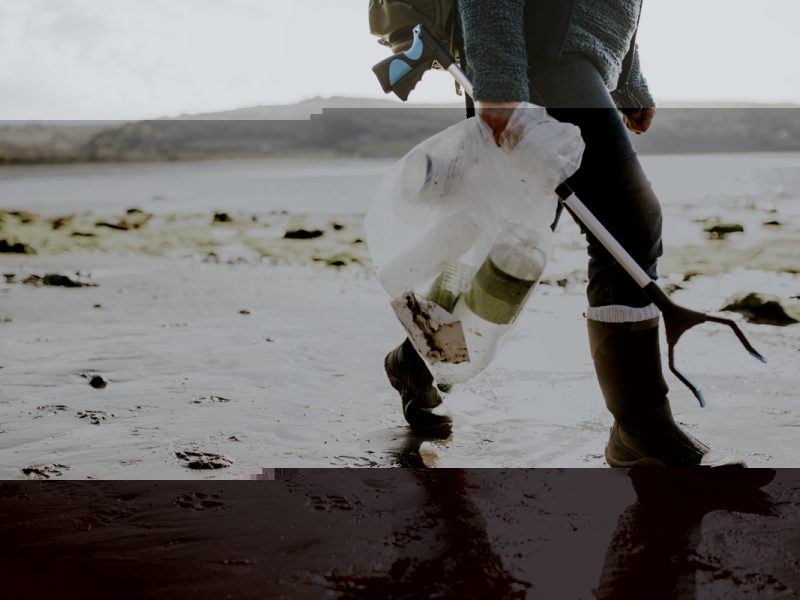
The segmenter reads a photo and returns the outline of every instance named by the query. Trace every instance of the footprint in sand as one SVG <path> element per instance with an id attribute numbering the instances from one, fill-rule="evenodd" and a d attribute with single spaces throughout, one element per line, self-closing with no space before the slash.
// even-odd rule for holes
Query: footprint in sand
<path id="1" fill-rule="evenodd" d="M 70 467 L 65 465 L 54 463 L 55 464 L 29 466 L 21 469 L 23 474 L 30 478 L 39 479 L 47 479 L 54 477 L 61 476 L 65 470 L 69 470 Z"/>
<path id="2" fill-rule="evenodd" d="M 185 467 L 198 470 L 209 470 L 226 468 L 232 465 L 233 461 L 227 457 L 219 454 L 204 452 L 196 450 L 175 451 L 176 457 L 182 462 Z"/>
<path id="3" fill-rule="evenodd" d="M 319 511 L 331 512 L 336 511 L 349 511 L 353 509 L 353 507 L 347 499 L 343 497 L 334 495 L 328 495 L 324 496 L 311 496 L 309 500 L 311 505 L 314 510 Z"/>
<path id="4" fill-rule="evenodd" d="M 115 498 L 120 504 L 114 507 L 89 507 L 85 513 L 74 521 L 76 528 L 85 531 L 108 526 L 118 519 L 128 517 L 132 515 L 135 509 L 131 504 L 126 501 L 130 499 L 130 495 L 116 496 Z"/>
<path id="5" fill-rule="evenodd" d="M 38 419 L 43 417 L 49 414 L 55 414 L 66 411 L 69 407 L 65 405 L 52 404 L 54 405 L 46 405 L 38 406 L 37 410 L 42 412 L 45 414 L 38 414 L 33 416 L 34 419 Z"/>
<path id="6" fill-rule="evenodd" d="M 208 494 L 201 492 L 195 492 L 193 493 L 184 493 L 175 498 L 174 504 L 181 508 L 190 509 L 197 511 L 212 509 L 218 510 L 225 507 L 225 503 L 219 500 L 220 496 L 217 494 Z"/>
<path id="7" fill-rule="evenodd" d="M 90 423 L 94 425 L 98 425 L 109 418 L 113 418 L 115 415 L 111 413 L 106 413 L 105 411 L 97 410 L 89 410 L 85 411 L 80 411 L 76 413 L 76 417 L 83 419 L 88 419 Z"/>
<path id="8" fill-rule="evenodd" d="M 228 403 L 232 401 L 230 399 L 219 396 L 212 395 L 208 396 L 197 397 L 190 401 L 195 404 L 207 404 L 224 403 Z"/>

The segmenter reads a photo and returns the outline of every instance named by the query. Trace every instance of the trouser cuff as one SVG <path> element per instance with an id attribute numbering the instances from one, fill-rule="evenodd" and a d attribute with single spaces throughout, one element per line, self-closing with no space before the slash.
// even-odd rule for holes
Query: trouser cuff
<path id="1" fill-rule="evenodd" d="M 631 307 L 623 305 L 614 305 L 595 307 L 589 307 L 586 312 L 586 317 L 591 320 L 607 323 L 619 323 L 638 322 L 650 320 L 658 317 L 660 313 L 657 307 L 652 303 L 644 307 Z"/>

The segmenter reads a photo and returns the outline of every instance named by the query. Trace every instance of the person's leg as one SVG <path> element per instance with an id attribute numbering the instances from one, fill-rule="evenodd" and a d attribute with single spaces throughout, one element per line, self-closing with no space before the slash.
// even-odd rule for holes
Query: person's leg
<path id="1" fill-rule="evenodd" d="M 603 396 L 615 420 L 605 452 L 609 466 L 688 466 L 726 461 L 711 457 L 708 448 L 682 431 L 673 421 L 667 397 L 668 388 L 663 378 L 658 340 L 658 311 L 636 284 L 591 233 L 582 228 L 588 240 L 589 270 L 587 323 L 592 356 Z M 662 252 L 660 205 L 644 173 L 620 115 L 598 72 L 589 59 L 579 54 L 565 54 L 558 63 L 531 62 L 529 75 L 532 101 L 546 107 L 553 118 L 579 126 L 586 146 L 580 169 L 568 182 L 582 201 L 651 277 L 657 277 L 657 261 Z"/>
<path id="2" fill-rule="evenodd" d="M 565 54 L 558 63 L 534 63 L 529 74 L 532 101 L 547 107 L 550 114 L 559 121 L 571 123 L 579 127 L 586 146 L 580 169 L 567 181 L 580 199 L 652 278 L 657 276 L 657 260 L 662 253 L 661 232 L 662 217 L 660 205 L 643 171 L 619 113 L 601 77 L 591 62 L 581 54 Z M 628 312 L 646 319 L 658 314 L 638 286 L 591 233 L 582 228 L 588 240 L 589 272 L 588 300 L 591 308 L 623 306 L 648 310 Z M 611 314 L 611 309 L 603 308 L 598 314 Z"/>

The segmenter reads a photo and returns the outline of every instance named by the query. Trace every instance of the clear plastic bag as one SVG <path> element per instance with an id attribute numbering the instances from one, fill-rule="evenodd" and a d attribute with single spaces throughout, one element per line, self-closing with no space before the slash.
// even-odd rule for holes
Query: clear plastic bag
<path id="1" fill-rule="evenodd" d="M 470 336 L 459 298 L 478 274 L 484 273 L 487 260 L 498 240 L 515 230 L 517 238 L 536 239 L 547 257 L 557 202 L 555 189 L 579 168 L 584 146 L 578 127 L 553 120 L 542 107 L 522 103 L 513 113 L 498 147 L 489 128 L 479 118 L 464 120 L 416 146 L 393 167 L 381 183 L 365 220 L 367 240 L 379 281 L 392 299 L 396 312 L 401 307 L 412 316 L 398 314 L 421 355 L 432 368 L 437 378 L 451 384 L 468 379 L 487 365 L 498 348 L 499 342 L 478 352 L 475 335 Z M 432 350 L 430 326 L 447 328 L 463 321 L 467 350 L 473 364 L 467 368 L 464 353 Z M 491 318 L 504 329 L 491 335 L 497 341 L 509 331 L 515 320 Z M 442 307 L 438 312 L 422 300 L 426 297 Z"/>

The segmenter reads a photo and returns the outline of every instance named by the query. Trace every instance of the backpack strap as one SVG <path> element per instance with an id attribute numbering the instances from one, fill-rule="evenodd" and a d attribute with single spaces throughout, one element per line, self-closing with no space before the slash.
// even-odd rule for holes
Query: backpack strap
<path id="1" fill-rule="evenodd" d="M 458 58 L 461 70 L 467 74 L 468 63 L 467 63 L 464 40 L 463 31 L 461 24 L 460 15 L 456 4 L 454 19 L 453 18 L 454 36 L 450 39 L 457 40 Z M 466 92 L 463 92 L 465 101 L 466 119 L 476 116 L 474 101 Z"/>

